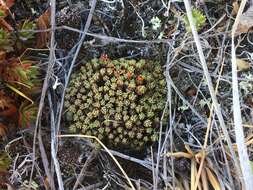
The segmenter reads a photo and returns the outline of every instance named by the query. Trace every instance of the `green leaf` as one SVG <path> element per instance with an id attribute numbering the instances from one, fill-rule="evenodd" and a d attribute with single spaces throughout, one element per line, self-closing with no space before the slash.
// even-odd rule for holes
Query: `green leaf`
<path id="1" fill-rule="evenodd" d="M 1 29 L 0 30 L 0 49 L 7 51 L 5 52 L 10 52 L 14 50 L 12 46 L 13 46 L 14 42 L 11 38 L 9 32 L 8 34 L 5 30 Z"/>
<path id="2" fill-rule="evenodd" d="M 28 102 L 23 102 L 20 107 L 19 110 L 19 126 L 22 127 L 30 127 L 30 124 L 36 121 L 38 109 L 38 106 L 34 104 L 28 104 Z"/>
<path id="3" fill-rule="evenodd" d="M 0 10 L 0 17 L 4 17 L 5 16 L 4 11 Z"/>
<path id="4" fill-rule="evenodd" d="M 34 22 L 26 20 L 19 29 L 22 31 L 20 32 L 19 35 L 21 39 L 21 40 L 26 41 L 30 39 L 33 39 L 34 37 L 34 33 L 30 31 L 23 31 L 24 30 L 32 30 L 36 29 L 36 24 Z"/>
<path id="5" fill-rule="evenodd" d="M 0 154 L 0 172 L 6 172 L 10 166 L 11 162 L 11 161 L 7 153 L 4 152 Z"/>

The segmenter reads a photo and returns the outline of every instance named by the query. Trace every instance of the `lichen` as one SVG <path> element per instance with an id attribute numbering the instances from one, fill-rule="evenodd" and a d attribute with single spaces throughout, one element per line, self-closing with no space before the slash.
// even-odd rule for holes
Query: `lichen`
<path id="1" fill-rule="evenodd" d="M 69 128 L 72 133 L 81 133 L 96 136 L 110 147 L 116 147 L 125 146 L 136 149 L 141 148 L 147 144 L 157 140 L 158 136 L 158 132 L 160 125 L 160 120 L 165 103 L 166 97 L 166 82 L 163 73 L 162 66 L 157 62 L 142 60 L 137 61 L 133 60 L 120 59 L 116 60 L 107 60 L 93 59 L 82 66 L 78 72 L 74 74 L 66 91 L 65 102 L 65 117 L 69 123 Z"/>

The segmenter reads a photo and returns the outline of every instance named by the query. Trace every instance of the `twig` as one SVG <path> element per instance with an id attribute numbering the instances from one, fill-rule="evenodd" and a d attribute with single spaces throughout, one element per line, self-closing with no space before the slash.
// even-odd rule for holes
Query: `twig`
<path id="1" fill-rule="evenodd" d="M 50 2 L 51 6 L 51 31 L 50 48 L 50 52 L 48 66 L 46 76 L 43 85 L 41 95 L 37 117 L 35 125 L 34 135 L 33 142 L 33 156 L 32 160 L 33 160 L 31 172 L 29 181 L 29 185 L 31 185 L 34 168 L 35 162 L 36 152 L 36 141 L 38 129 L 39 128 L 41 123 L 42 111 L 44 106 L 44 102 L 46 95 L 46 94 L 48 87 L 49 81 L 53 72 L 53 68 L 55 61 L 55 26 L 56 26 L 55 22 L 55 18 L 56 4 L 55 0 L 51 0 Z"/>
<path id="2" fill-rule="evenodd" d="M 111 150 L 109 151 L 115 156 L 122 158 L 126 160 L 128 160 L 132 162 L 134 162 L 141 165 L 146 168 L 152 171 L 152 166 L 151 168 L 152 163 L 150 163 L 147 161 L 142 160 L 126 155 L 117 151 Z"/>
<path id="3" fill-rule="evenodd" d="M 157 189 L 158 182 L 159 166 L 161 155 L 162 139 L 162 133 L 163 125 L 163 121 L 165 114 L 166 110 L 167 112 L 167 106 L 168 108 L 169 101 L 168 96 L 166 102 L 167 103 L 165 103 L 162 115 L 160 121 L 159 137 L 158 146 L 157 158 L 156 161 L 157 161 L 155 171 L 155 178 L 154 189 Z"/>
<path id="4" fill-rule="evenodd" d="M 145 23 L 143 19 L 140 15 L 136 8 L 131 2 L 132 1 L 128 1 L 128 2 L 133 8 L 136 14 L 139 18 L 141 21 L 142 25 L 141 29 L 142 33 L 142 37 L 146 37 L 145 27 Z"/>
<path id="5" fill-rule="evenodd" d="M 152 147 L 152 145 L 150 149 L 152 150 L 150 150 L 151 154 L 152 166 L 152 174 L 153 184 L 154 188 L 152 189 L 156 190 L 157 188 L 157 183 L 156 174 L 154 162 L 154 156 Z M 158 159 L 157 162 L 159 163 Z"/>
<path id="6" fill-rule="evenodd" d="M 121 38 L 118 38 L 104 35 L 92 33 L 87 32 L 86 35 L 89 36 L 93 37 L 110 42 L 114 43 L 118 43 L 120 42 L 125 43 L 129 43 L 146 44 L 152 44 L 167 43 L 171 41 L 172 40 L 162 40 L 164 39 L 158 40 L 133 40 Z M 67 26 L 61 26 L 57 28 L 60 29 L 65 29 L 82 34 L 83 33 L 84 33 L 83 31 Z"/>
<path id="7" fill-rule="evenodd" d="M 192 111 L 201 121 L 202 122 L 206 125 L 207 123 L 206 119 L 203 118 L 192 105 L 188 102 L 177 88 L 174 83 L 170 76 L 171 75 L 166 75 L 166 79 L 174 90 L 179 96 L 182 100 Z"/>
<path id="8" fill-rule="evenodd" d="M 78 190 L 92 190 L 97 189 L 104 184 L 102 183 L 104 182 L 101 182 L 91 185 L 81 188 L 77 189 Z"/>
<path id="9" fill-rule="evenodd" d="M 49 164 L 45 149 L 45 147 L 44 147 L 41 135 L 41 129 L 39 128 L 38 136 L 39 144 L 39 148 L 41 153 L 41 157 L 44 169 L 50 184 L 52 190 L 55 190 L 55 187 L 54 180 L 50 172 L 49 168 Z"/>
<path id="10" fill-rule="evenodd" d="M 94 149 L 90 154 L 86 161 L 85 162 L 80 172 L 74 185 L 73 190 L 76 190 L 78 186 L 81 182 L 83 179 L 85 171 L 91 162 L 95 159 L 97 154 L 97 150 Z"/>
<path id="11" fill-rule="evenodd" d="M 64 190 L 64 187 L 62 178 L 61 174 L 60 167 L 59 163 L 57 159 L 56 147 L 57 147 L 56 143 L 57 141 L 55 125 L 55 119 L 54 114 L 51 110 L 50 116 L 51 124 L 51 154 L 53 162 L 54 167 L 55 169 L 58 182 L 59 188 L 63 188 L 61 189 Z M 49 92 L 48 96 L 49 106 L 52 111 L 53 108 L 52 102 L 51 98 L 51 94 Z"/>

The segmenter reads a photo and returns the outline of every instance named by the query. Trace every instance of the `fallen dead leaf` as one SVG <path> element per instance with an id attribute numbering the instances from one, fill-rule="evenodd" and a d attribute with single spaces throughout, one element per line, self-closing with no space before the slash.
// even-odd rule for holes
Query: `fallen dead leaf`
<path id="1" fill-rule="evenodd" d="M 6 52 L 1 50 L 0 51 L 0 61 L 7 59 L 6 58 Z"/>
<path id="2" fill-rule="evenodd" d="M 0 18 L 0 26 L 6 30 L 10 32 L 10 31 L 14 31 L 13 30 L 12 26 L 7 23 L 4 19 L 8 14 L 9 16 L 10 11 L 9 9 L 13 6 L 15 1 L 13 0 L 8 0 L 6 1 L 0 0 L 0 7 L 1 13 L 2 11 L 4 15 L 2 15 L 4 16 Z"/>
<path id="3" fill-rule="evenodd" d="M 237 1 L 235 1 L 235 3 L 234 1 L 232 5 L 233 5 L 232 15 L 236 15 L 237 14 L 239 9 L 239 5 Z"/>
<path id="4" fill-rule="evenodd" d="M 15 1 L 16 0 L 6 0 L 6 2 L 5 2 L 7 7 L 10 8 L 14 5 Z"/>
<path id="5" fill-rule="evenodd" d="M 0 138 L 1 138 L 6 136 L 6 130 L 7 128 L 4 124 L 0 123 Z"/>
<path id="6" fill-rule="evenodd" d="M 235 36 L 237 36 L 244 33 L 247 33 L 250 28 L 253 27 L 253 6 L 252 6 L 250 7 L 249 7 L 247 11 L 241 15 L 238 26 L 236 31 Z"/>
<path id="7" fill-rule="evenodd" d="M 250 63 L 242 59 L 237 58 L 236 61 L 239 72 L 240 71 L 248 70 L 250 67 Z"/>
<path id="8" fill-rule="evenodd" d="M 189 97 L 193 97 L 196 96 L 197 92 L 197 89 L 193 86 L 189 86 L 191 87 L 188 87 L 186 91 L 185 90 L 185 94 Z"/>
<path id="9" fill-rule="evenodd" d="M 51 17 L 50 9 L 49 9 L 43 13 L 37 20 L 37 26 L 39 30 L 45 30 L 49 28 L 50 26 L 50 15 Z M 50 36 L 49 34 L 51 33 L 48 32 L 41 32 L 37 34 L 37 48 L 42 48 L 46 46 Z"/>
<path id="10" fill-rule="evenodd" d="M 2 111 L 0 111 L 0 116 L 9 117 L 13 115 L 17 112 L 17 109 L 15 105 L 11 104 L 10 104 L 8 108 L 9 109 L 6 109 Z"/>
<path id="11" fill-rule="evenodd" d="M 194 156 L 188 153 L 183 152 L 179 152 L 171 153 L 170 152 L 166 154 L 168 157 L 183 158 L 181 157 L 186 158 L 192 159 L 191 158 Z"/>

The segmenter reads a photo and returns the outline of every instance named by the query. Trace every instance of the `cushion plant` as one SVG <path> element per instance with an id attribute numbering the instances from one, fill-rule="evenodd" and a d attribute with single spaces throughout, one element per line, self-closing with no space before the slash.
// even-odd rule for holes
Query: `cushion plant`
<path id="1" fill-rule="evenodd" d="M 136 60 L 119 59 L 115 60 L 101 59 L 93 59 L 82 66 L 78 72 L 73 74 L 66 92 L 65 99 L 65 115 L 70 124 L 69 126 L 70 132 L 96 136 L 110 147 L 118 147 L 123 146 L 136 149 L 141 148 L 146 144 L 157 140 L 158 136 L 158 130 L 160 126 L 160 121 L 166 98 L 166 82 L 163 73 L 162 67 L 158 62 L 143 60 L 136 61 Z"/>

